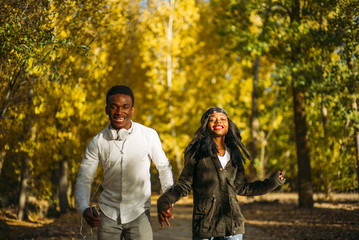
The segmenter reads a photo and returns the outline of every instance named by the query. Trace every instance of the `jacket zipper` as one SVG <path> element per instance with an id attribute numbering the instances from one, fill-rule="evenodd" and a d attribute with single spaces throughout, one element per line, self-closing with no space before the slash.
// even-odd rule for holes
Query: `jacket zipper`
<path id="1" fill-rule="evenodd" d="M 212 219 L 214 214 L 214 210 L 216 205 L 216 199 L 214 194 L 213 196 L 213 201 L 212 199 L 213 202 L 211 214 L 209 220 L 210 223 Z"/>

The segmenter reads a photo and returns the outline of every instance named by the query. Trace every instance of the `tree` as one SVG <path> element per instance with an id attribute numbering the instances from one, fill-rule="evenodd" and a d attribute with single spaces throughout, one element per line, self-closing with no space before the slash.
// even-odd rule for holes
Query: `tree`
<path id="1" fill-rule="evenodd" d="M 149 1 L 143 12 L 144 16 L 143 22 L 146 26 L 144 34 L 143 50 L 142 54 L 144 57 L 144 65 L 147 71 L 148 83 L 151 87 L 149 91 L 154 93 L 159 98 L 150 100 L 157 108 L 150 107 L 150 114 L 152 122 L 155 123 L 161 137 L 165 138 L 167 143 L 165 149 L 169 146 L 170 155 L 174 156 L 176 169 L 180 170 L 182 166 L 181 161 L 181 150 L 185 145 L 182 139 L 183 135 L 179 129 L 184 122 L 183 113 L 179 102 L 183 97 L 183 91 L 186 86 L 186 81 L 181 73 L 182 67 L 181 62 L 181 58 L 188 56 L 193 50 L 192 46 L 195 40 L 196 33 L 194 27 L 198 18 L 197 9 L 195 5 L 195 1 L 171 1 Z M 157 121 L 158 117 L 161 121 Z"/>
<path id="2" fill-rule="evenodd" d="M 295 133 L 297 152 L 298 176 L 299 206 L 309 208 L 313 206 L 313 194 L 311 174 L 310 152 L 308 138 L 308 132 L 306 120 L 306 90 L 310 81 L 305 73 L 307 71 L 300 61 L 306 57 L 303 57 L 306 50 L 302 42 L 306 35 L 306 30 L 302 28 L 304 22 L 302 12 L 301 3 L 299 0 L 295 0 L 285 4 L 277 2 L 278 6 L 282 6 L 289 19 L 287 31 L 288 38 L 282 43 L 288 45 L 288 56 L 285 61 L 288 64 L 292 66 L 289 72 L 291 77 L 290 78 L 292 91 L 294 115 Z"/>
<path id="3" fill-rule="evenodd" d="M 270 48 L 275 44 L 269 36 L 273 31 L 272 29 L 275 24 L 271 17 L 272 11 L 272 5 L 271 1 L 262 1 L 261 3 L 257 1 L 224 1 L 212 1 L 214 6 L 221 10 L 217 11 L 217 19 L 221 19 L 217 24 L 217 34 L 222 35 L 221 47 L 233 52 L 237 58 L 244 62 L 238 66 L 243 68 L 244 78 L 250 78 L 251 82 L 251 106 L 247 110 L 250 114 L 249 118 L 250 134 L 249 150 L 251 154 L 251 159 L 249 167 L 249 177 L 253 179 L 265 177 L 266 171 L 270 168 L 267 164 L 270 152 L 266 152 L 267 143 L 274 130 L 280 126 L 272 123 L 276 121 L 266 122 L 265 118 L 271 120 L 277 118 L 269 116 L 275 113 L 275 110 L 266 112 L 261 106 L 268 105 L 269 99 L 277 99 L 278 86 L 270 80 L 270 68 L 275 65 L 276 60 L 270 56 Z M 243 87 L 241 90 L 241 96 L 245 95 Z M 276 101 L 272 106 L 276 107 Z"/>
<path id="4" fill-rule="evenodd" d="M 15 103 L 20 103 L 22 91 L 28 92 L 29 97 L 25 103 L 28 103 L 31 109 L 32 103 L 33 93 L 31 80 L 36 79 L 29 76 L 28 70 L 36 64 L 45 61 L 51 51 L 51 49 L 56 42 L 52 38 L 51 29 L 42 26 L 46 26 L 48 6 L 47 1 L 42 1 L 36 4 L 31 1 L 4 1 L 1 5 L 1 15 L 2 22 L 0 30 L 2 42 L 0 50 L 1 56 L 0 62 L 1 76 L 1 89 L 0 96 L 1 100 L 0 115 L 1 123 L 7 116 L 8 108 Z M 24 211 L 26 200 L 26 193 L 30 176 L 30 156 L 23 150 L 20 185 L 18 219 L 22 220 L 24 216 Z M 23 129 L 27 136 L 31 136 L 32 122 L 31 120 L 32 116 L 31 111 L 26 111 L 28 122 Z"/>
<path id="5" fill-rule="evenodd" d="M 24 0 L 22 1 L 3 1 L 0 6 L 1 8 L 1 22 L 0 35 L 2 42 L 0 49 L 1 56 L 0 61 L 0 67 L 2 70 L 0 74 L 1 84 L 2 87 L 0 91 L 1 105 L 0 119 L 2 124 L 13 119 L 18 119 L 25 115 L 27 119 L 33 119 L 24 128 L 25 137 L 22 143 L 17 150 L 22 160 L 19 198 L 19 210 L 18 217 L 20 220 L 25 216 L 24 211 L 26 204 L 26 191 L 29 185 L 29 179 L 33 179 L 34 176 L 31 168 L 37 161 L 33 158 L 36 146 L 33 140 L 37 138 L 36 134 L 38 134 L 34 126 L 37 126 L 37 120 L 33 120 L 38 106 L 34 102 L 41 93 L 37 91 L 41 85 L 53 81 L 59 81 L 68 66 L 59 64 L 59 59 L 68 52 L 78 50 L 79 54 L 83 54 L 87 47 L 77 45 L 76 36 L 70 34 L 63 38 L 57 34 L 56 30 L 61 29 L 56 21 L 63 9 L 68 7 L 73 3 L 69 1 L 65 3 L 57 1 L 38 1 Z M 31 92 L 31 97 L 25 99 L 23 95 Z M 1 141 L 2 147 L 7 148 L 6 142 Z M 71 16 L 76 19 L 76 14 Z"/>
<path id="6" fill-rule="evenodd" d="M 359 185 L 359 124 L 358 101 L 359 92 L 358 75 L 358 57 L 359 53 L 358 44 L 359 39 L 358 35 L 359 31 L 357 26 L 359 22 L 357 15 L 357 7 L 355 1 L 343 1 L 336 4 L 335 7 L 336 12 L 334 18 L 331 22 L 334 31 L 340 36 L 337 43 L 339 56 L 339 61 L 333 64 L 331 71 L 331 74 L 339 74 L 341 77 L 341 83 L 345 90 L 346 94 L 341 95 L 341 99 L 340 104 L 343 104 L 345 111 L 341 111 L 341 113 L 346 120 L 346 127 L 350 137 L 352 139 L 353 145 L 352 145 L 355 150 L 355 155 L 357 179 L 358 187 Z"/>
<path id="7" fill-rule="evenodd" d="M 39 71 L 43 63 L 49 60 L 55 49 L 61 45 L 61 42 L 53 36 L 51 26 L 49 23 L 51 15 L 49 12 L 49 1 L 35 1 L 31 0 L 11 1 L 5 0 L 0 4 L 1 12 L 1 22 L 0 35 L 1 39 L 0 54 L 1 83 L 1 90 L 0 95 L 1 99 L 0 118 L 1 120 L 5 118 L 9 107 L 13 105 L 16 94 L 22 90 L 21 87 L 31 78 L 27 78 L 27 71 L 36 67 Z M 56 75 L 53 72 L 53 77 Z"/>

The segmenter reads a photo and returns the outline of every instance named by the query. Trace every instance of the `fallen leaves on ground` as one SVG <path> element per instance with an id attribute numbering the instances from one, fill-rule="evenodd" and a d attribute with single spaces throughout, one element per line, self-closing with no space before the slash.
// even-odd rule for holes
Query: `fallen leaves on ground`
<path id="1" fill-rule="evenodd" d="M 269 239 L 300 240 L 319 240 L 342 239 L 344 240 L 359 239 L 359 194 L 345 194 L 339 195 L 329 200 L 323 200 L 324 198 L 315 198 L 314 208 L 308 209 L 297 207 L 296 194 L 284 193 L 274 193 L 265 195 L 261 197 L 249 198 L 240 197 L 241 208 L 246 220 L 246 228 L 251 231 L 245 233 L 245 239 L 254 240 Z M 81 219 L 80 214 L 73 210 L 69 211 L 57 218 L 48 218 L 36 219 L 36 216 L 26 221 L 16 221 L 16 209 L 8 207 L 0 209 L 0 239 L 83 239 L 84 235 L 88 240 L 92 235 L 91 230 L 83 220 L 82 237 L 80 233 Z M 191 212 L 187 202 L 182 206 L 189 211 L 181 211 L 190 216 L 186 218 L 174 217 L 180 227 L 180 218 L 183 221 L 190 221 L 191 217 Z M 181 210 L 181 203 L 177 203 L 175 207 L 179 214 Z M 159 228 L 154 227 L 154 231 L 160 231 Z M 185 231 L 191 231 L 187 226 Z M 94 235 L 92 239 L 96 238 Z"/>

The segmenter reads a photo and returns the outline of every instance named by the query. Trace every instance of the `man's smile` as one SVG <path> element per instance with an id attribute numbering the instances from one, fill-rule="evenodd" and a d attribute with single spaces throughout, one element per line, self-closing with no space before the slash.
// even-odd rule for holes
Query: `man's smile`
<path id="1" fill-rule="evenodd" d="M 117 122 L 118 123 L 122 123 L 126 120 L 125 119 L 124 117 L 113 117 L 113 120 Z"/>

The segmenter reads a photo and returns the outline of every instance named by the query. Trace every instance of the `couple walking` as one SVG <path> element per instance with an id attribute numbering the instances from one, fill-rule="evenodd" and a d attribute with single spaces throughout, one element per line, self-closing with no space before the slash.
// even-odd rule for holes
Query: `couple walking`
<path id="1" fill-rule="evenodd" d="M 159 223 L 164 227 L 165 222 L 170 227 L 169 219 L 173 218 L 172 212 L 173 204 L 193 190 L 193 214 L 192 231 L 193 239 L 199 240 L 206 239 L 242 239 L 244 231 L 244 220 L 236 196 L 252 196 L 264 194 L 283 184 L 285 180 L 281 172 L 277 171 L 268 178 L 262 181 L 248 182 L 245 175 L 243 164 L 249 155 L 241 140 L 240 132 L 224 110 L 216 107 L 206 110 L 201 119 L 201 125 L 184 152 L 185 163 L 177 183 L 173 184 L 173 178 L 170 164 L 162 148 L 160 139 L 156 131 L 131 120 L 135 110 L 134 105 L 135 99 L 132 91 L 128 86 L 113 86 L 106 94 L 106 105 L 105 109 L 110 121 L 109 125 L 93 138 L 88 145 L 80 166 L 75 190 L 76 207 L 91 227 L 98 227 L 98 239 L 152 240 L 153 236 L 149 213 L 151 196 L 150 168 L 152 160 L 158 171 L 163 193 L 157 202 L 158 216 Z M 99 162 L 103 171 L 102 192 L 99 199 L 100 214 L 96 214 L 96 210 L 89 207 L 91 187 Z"/>

